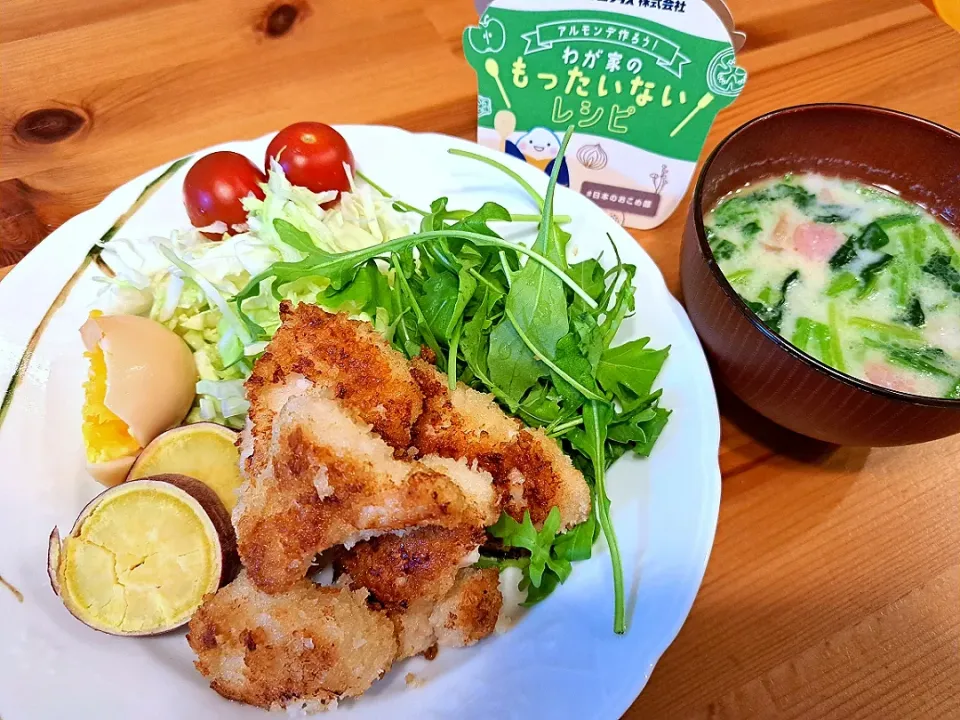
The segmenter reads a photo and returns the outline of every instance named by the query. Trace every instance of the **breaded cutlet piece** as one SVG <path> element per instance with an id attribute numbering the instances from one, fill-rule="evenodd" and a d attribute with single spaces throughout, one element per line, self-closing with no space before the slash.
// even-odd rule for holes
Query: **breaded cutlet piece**
<path id="1" fill-rule="evenodd" d="M 395 608 L 386 608 L 384 613 L 394 622 L 398 644 L 398 660 L 426 652 L 434 647 L 459 647 L 471 645 L 493 633 L 502 605 L 502 597 L 499 587 L 499 571 L 495 568 L 478 569 L 470 567 L 458 570 L 453 586 L 439 603 L 426 599 L 418 600 L 405 609 Z"/>
<path id="2" fill-rule="evenodd" d="M 475 516 L 479 518 L 479 524 L 475 526 L 481 529 L 493 524 L 498 520 L 501 510 L 501 498 L 491 474 L 475 463 L 468 465 L 466 460 L 443 457 L 436 455 L 424 455 L 419 457 L 419 464 L 429 469 L 449 477 L 462 491 Z"/>
<path id="3" fill-rule="evenodd" d="M 412 530 L 399 535 L 393 534 L 383 535 L 355 545 L 352 549 L 340 553 L 334 563 L 337 570 L 348 575 L 353 588 L 365 587 L 371 594 L 371 599 L 386 607 L 405 609 L 420 599 L 435 603 L 443 599 L 453 586 L 458 570 L 473 562 L 480 544 L 486 539 L 483 529 L 465 526 L 450 528 L 432 526 Z"/>
<path id="4" fill-rule="evenodd" d="M 439 603 L 433 611 L 430 620 L 436 631 L 437 642 L 440 647 L 459 647 L 472 645 L 493 632 L 502 606 L 502 597 L 499 586 L 499 571 L 495 568 L 476 569 L 467 567 L 458 573 L 454 586 L 445 599 Z"/>
<path id="5" fill-rule="evenodd" d="M 340 402 L 317 390 L 290 398 L 275 417 L 270 447 L 264 450 L 269 462 L 258 479 L 243 484 L 233 518 L 240 556 L 253 584 L 267 593 L 280 593 L 292 587 L 305 576 L 315 555 L 331 547 L 355 543 L 383 533 L 429 525 L 482 527 L 496 512 L 477 498 L 470 488 L 462 489 L 454 476 L 446 474 L 443 467 L 396 459 L 390 446 L 348 414 Z M 472 474 L 465 465 L 458 465 L 455 475 Z M 490 485 L 492 480 L 474 479 L 473 485 Z"/>
<path id="6" fill-rule="evenodd" d="M 486 537 L 482 530 L 463 527 L 451 529 L 429 527 L 417 529 L 400 535 L 385 535 L 357 545 L 339 556 L 335 563 L 338 572 L 345 573 L 352 588 L 370 590 L 372 603 L 382 608 L 395 625 L 399 648 L 398 660 L 424 652 L 434 645 L 455 646 L 470 644 L 492 632 L 502 603 L 499 588 L 499 574 L 495 569 L 479 574 L 470 568 L 477 556 L 477 550 Z"/>
<path id="7" fill-rule="evenodd" d="M 506 415 L 497 404 L 492 395 L 479 392 L 458 382 L 452 393 L 448 389 L 447 377 L 430 364 L 419 358 L 413 358 L 410 373 L 423 394 L 423 411 L 413 426 L 412 444 L 421 455 L 433 454 L 454 459 L 465 459 L 470 463 L 477 462 L 491 473 L 500 465 L 503 444 L 513 439 L 523 426 L 519 421 Z"/>
<path id="8" fill-rule="evenodd" d="M 521 521 L 526 510 L 539 528 L 554 505 L 561 511 L 561 529 L 567 529 L 586 520 L 590 512 L 590 492 L 585 480 L 556 442 L 538 429 L 526 429 L 516 420 L 507 416 L 496 403 L 492 395 L 481 393 L 460 383 L 452 393 L 448 390 L 446 379 L 436 368 L 420 359 L 414 359 L 410 371 L 424 396 L 424 411 L 414 424 L 412 441 L 419 454 L 433 454 L 474 463 L 491 474 L 500 494 L 502 508 L 516 520 Z"/>
<path id="9" fill-rule="evenodd" d="M 338 699 L 360 695 L 390 668 L 398 651 L 392 623 L 382 614 L 368 608 L 365 591 L 319 586 L 305 579 L 281 595 L 268 595 L 257 590 L 243 571 L 232 583 L 207 597 L 190 622 L 187 640 L 197 656 L 195 666 L 215 691 L 226 698 L 271 710 L 289 709 L 310 712 L 336 706 Z"/>
<path id="10" fill-rule="evenodd" d="M 255 363 L 244 387 L 250 404 L 245 457 L 245 469 L 248 475 L 257 475 L 266 464 L 261 451 L 269 444 L 273 417 L 288 397 L 310 386 L 328 389 L 355 418 L 369 425 L 392 448 L 402 454 L 410 446 L 412 425 L 422 410 L 422 396 L 410 376 L 408 362 L 369 323 L 353 320 L 343 313 L 330 313 L 317 306 L 304 303 L 294 306 L 285 300 L 280 306 L 281 325 L 263 354 Z"/>
<path id="11" fill-rule="evenodd" d="M 495 482 L 505 490 L 504 510 L 514 519 L 521 521 L 525 511 L 529 511 L 533 523 L 539 529 L 554 506 L 560 510 L 561 524 L 560 529 L 565 530 L 583 522 L 589 517 L 591 510 L 590 490 L 583 476 L 560 447 L 557 441 L 549 437 L 541 429 L 525 428 L 503 448 L 503 463 Z"/>

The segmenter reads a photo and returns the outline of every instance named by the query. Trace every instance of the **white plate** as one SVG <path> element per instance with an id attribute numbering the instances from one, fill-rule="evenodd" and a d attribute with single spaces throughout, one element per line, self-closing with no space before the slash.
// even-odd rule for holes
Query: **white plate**
<path id="1" fill-rule="evenodd" d="M 629 629 L 624 637 L 612 633 L 613 587 L 608 555 L 601 543 L 590 561 L 579 563 L 565 585 L 523 617 L 512 630 L 467 649 L 443 650 L 433 663 L 417 658 L 399 664 L 359 700 L 342 703 L 337 717 L 354 720 L 391 716 L 419 718 L 619 718 L 645 685 L 656 662 L 682 626 L 700 584 L 714 537 L 720 495 L 718 410 L 709 371 L 696 336 L 683 310 L 668 292 L 658 269 L 627 233 L 584 197 L 561 188 L 556 197 L 556 213 L 573 216 L 571 252 L 580 258 L 601 254 L 610 261 L 609 232 L 625 261 L 636 265 L 637 314 L 625 323 L 620 340 L 649 335 L 654 346 L 673 346 L 661 377 L 664 407 L 675 410 L 649 461 L 626 456 L 608 474 L 614 521 L 623 557 Z M 123 639 L 100 634 L 73 620 L 50 589 L 45 570 L 47 536 L 54 524 L 67 529 L 82 506 L 102 488 L 84 473 L 79 419 L 85 368 L 78 331 L 94 298 L 96 267 L 86 268 L 42 333 L 0 429 L 0 457 L 3 461 L 0 507 L 0 575 L 22 591 L 23 603 L 0 586 L 0 715 L 4 720 L 226 718 L 264 717 L 262 711 L 226 701 L 213 692 L 192 666 L 193 657 L 181 632 L 147 639 Z M 342 128 L 363 171 L 398 196 L 422 207 L 438 196 L 449 196 L 453 208 L 474 208 L 491 199 L 516 212 L 532 212 L 530 200 L 497 170 L 445 153 L 450 146 L 488 152 L 463 141 L 439 135 L 415 135 L 391 128 L 356 126 Z M 83 261 L 90 246 L 128 209 L 159 168 L 119 188 L 95 208 L 70 220 L 30 253 L 0 285 L 0 389 L 13 375 L 27 342 L 62 287 Z M 188 225 L 180 194 L 185 167 L 166 180 L 121 228 L 120 237 L 138 238 Z M 269 137 L 224 145 L 261 163 Z M 499 155 L 543 192 L 547 178 L 535 168 Z M 423 685 L 407 688 L 406 673 L 415 673 Z"/>

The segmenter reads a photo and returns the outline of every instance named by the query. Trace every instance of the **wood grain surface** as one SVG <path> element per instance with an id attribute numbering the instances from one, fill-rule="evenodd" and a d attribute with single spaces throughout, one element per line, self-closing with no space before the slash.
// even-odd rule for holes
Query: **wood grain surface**
<path id="1" fill-rule="evenodd" d="M 302 0 L 271 4 L 265 0 L 0 0 L 0 265 L 14 263 L 53 228 L 99 201 L 109 190 L 154 166 L 213 143 L 252 137 L 300 119 L 397 125 L 412 130 L 472 136 L 476 113 L 475 78 L 461 56 L 460 32 L 477 18 L 471 0 L 393 0 L 375 3 Z M 877 450 L 831 448 L 785 433 L 755 416 L 721 391 L 723 498 L 714 553 L 692 614 L 627 717 L 632 720 L 721 718 L 960 719 L 960 437 L 925 446 Z M 742 122 L 773 108 L 811 101 L 847 101 L 888 106 L 960 128 L 960 38 L 920 3 L 899 0 L 729 0 L 738 24 L 749 36 L 741 58 L 751 78 L 739 101 L 719 116 L 707 148 Z M 671 221 L 655 231 L 635 234 L 676 291 L 678 251 L 684 204 Z"/>

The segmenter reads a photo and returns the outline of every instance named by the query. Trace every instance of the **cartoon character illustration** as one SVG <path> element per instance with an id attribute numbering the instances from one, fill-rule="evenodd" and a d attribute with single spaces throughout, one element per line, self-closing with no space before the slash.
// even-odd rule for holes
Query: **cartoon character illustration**
<path id="1" fill-rule="evenodd" d="M 505 145 L 505 152 L 539 168 L 547 174 L 552 173 L 554 163 L 559 160 L 560 164 L 558 179 L 558 184 L 569 187 L 570 177 L 566 157 L 558 157 L 561 141 L 557 134 L 545 127 L 535 127 L 520 137 L 515 143 L 507 139 Z"/>

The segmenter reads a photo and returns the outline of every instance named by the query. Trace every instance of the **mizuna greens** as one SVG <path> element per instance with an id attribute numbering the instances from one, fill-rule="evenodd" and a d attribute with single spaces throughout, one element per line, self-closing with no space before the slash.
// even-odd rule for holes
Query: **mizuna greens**
<path id="1" fill-rule="evenodd" d="M 560 535 L 556 509 L 538 532 L 527 515 L 520 523 L 505 515 L 490 530 L 499 548 L 483 555 L 481 565 L 521 568 L 529 606 L 541 601 L 570 575 L 571 562 L 590 558 L 594 542 L 602 531 L 610 550 L 615 588 L 614 630 L 625 632 L 623 573 L 606 488 L 606 471 L 625 452 L 647 457 L 670 416 L 653 387 L 669 349 L 651 349 L 646 338 L 613 345 L 623 320 L 634 311 L 634 266 L 617 261 L 607 270 L 594 257 L 570 265 L 567 258 L 568 235 L 553 216 L 556 168 L 543 198 L 512 170 L 489 158 L 454 149 L 453 154 L 490 164 L 521 184 L 539 208 L 539 232 L 531 248 L 501 238 L 489 224 L 517 220 L 503 207 L 490 201 L 474 211 L 451 210 L 447 198 L 437 198 L 426 211 L 396 201 L 395 209 L 421 215 L 420 232 L 342 254 L 321 249 L 309 233 L 280 218 L 273 222 L 278 238 L 301 257 L 297 260 L 276 262 L 252 278 L 222 314 L 237 336 L 255 345 L 269 339 L 272 332 L 254 320 L 254 309 L 276 304 L 304 281 L 323 288 L 313 300 L 322 306 L 372 318 L 376 327 L 409 358 L 429 347 L 453 387 L 458 380 L 494 396 L 511 413 L 559 440 L 592 487 L 594 513 L 588 521 Z M 564 137 L 561 154 L 572 136 L 572 127 Z"/>

